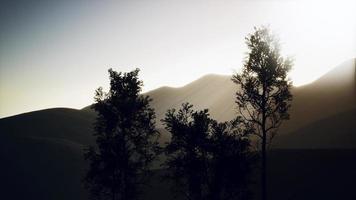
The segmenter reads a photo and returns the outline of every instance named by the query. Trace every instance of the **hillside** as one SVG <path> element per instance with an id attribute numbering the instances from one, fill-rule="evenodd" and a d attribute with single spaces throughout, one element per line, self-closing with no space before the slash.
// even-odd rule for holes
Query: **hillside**
<path id="1" fill-rule="evenodd" d="M 52 108 L 54 109 L 49 109 L 31 112 L 18 115 L 1 119 L 0 122 L 1 137 L 33 138 L 56 139 L 61 139 L 80 144 L 91 144 L 94 140 L 90 137 L 93 133 L 92 129 L 95 118 L 95 112 L 87 112 L 73 109 L 63 108 Z"/>
<path id="2" fill-rule="evenodd" d="M 183 102 L 188 102 L 194 105 L 196 109 L 202 109 L 209 108 L 211 116 L 221 121 L 230 120 L 235 113 L 235 105 L 234 101 L 235 87 L 236 87 L 231 80 L 231 76 L 215 75 L 206 75 L 180 88 L 174 88 L 164 87 L 145 93 L 153 99 L 152 106 L 156 109 L 157 118 L 160 119 L 164 118 L 164 114 L 168 109 L 173 108 L 178 108 Z"/>
<path id="3" fill-rule="evenodd" d="M 289 134 L 285 135 L 277 136 L 275 140 L 274 147 L 286 149 L 286 148 L 297 149 L 336 149 L 334 148 L 343 149 L 356 149 L 356 109 L 344 112 L 326 118 L 310 124 Z"/>
<path id="4" fill-rule="evenodd" d="M 316 121 L 356 108 L 356 59 L 352 59 L 335 68 L 312 83 L 304 86 L 294 88 L 292 92 L 294 97 L 290 113 L 291 119 L 282 126 L 281 132 L 284 133 L 292 132 Z"/>
<path id="5" fill-rule="evenodd" d="M 344 63 L 310 84 L 292 89 L 294 97 L 291 112 L 291 119 L 282 126 L 280 136 L 276 141 L 275 147 L 280 148 L 271 155 L 271 174 L 275 174 L 271 184 L 271 198 L 276 199 L 286 199 L 281 195 L 294 194 L 290 199 L 315 199 L 320 191 L 324 188 L 336 189 L 323 198 L 332 199 L 341 193 L 350 196 L 349 192 L 356 174 L 347 174 L 355 166 L 356 132 L 355 128 L 356 116 L 356 107 L 355 60 Z M 85 171 L 86 164 L 83 159 L 83 148 L 89 144 L 93 144 L 93 124 L 96 116 L 95 112 L 87 108 L 80 110 L 61 108 L 55 108 L 21 114 L 0 119 L 0 172 L 2 193 L 1 199 L 87 199 L 87 193 L 84 189 L 81 180 Z M 152 105 L 156 110 L 158 119 L 162 119 L 167 109 L 179 107 L 183 102 L 189 102 L 195 105 L 196 109 L 209 108 L 211 116 L 221 121 L 230 120 L 235 114 L 234 94 L 236 87 L 231 81 L 229 76 L 213 75 L 207 75 L 181 88 L 164 87 L 145 93 L 154 99 Z M 148 199 L 171 199 L 171 194 L 166 184 L 158 180 L 158 176 L 153 180 L 154 188 L 148 188 L 145 192 Z M 163 130 L 161 142 L 169 141 L 169 134 Z M 348 180 L 342 188 L 338 182 L 342 180 Z M 340 165 L 348 165 L 345 173 L 341 173 L 345 169 Z M 329 180 L 324 178 L 329 174 L 333 174 Z M 284 193 L 279 193 L 279 188 L 283 188 Z M 319 183 L 321 187 L 311 188 Z M 306 162 L 310 169 L 303 166 Z M 314 170 L 324 169 L 314 173 Z"/>
<path id="6" fill-rule="evenodd" d="M 292 103 L 292 107 L 290 111 L 290 120 L 285 122 L 280 130 L 281 134 L 290 133 L 309 124 L 336 114 L 356 108 L 356 93 L 355 70 L 356 72 L 355 58 L 338 66 L 317 80 L 310 84 L 299 87 L 292 88 L 293 99 Z M 178 88 L 174 88 L 164 87 L 145 93 L 154 99 L 152 105 L 155 108 L 158 119 L 162 119 L 166 111 L 170 108 L 176 108 L 185 102 L 191 102 L 197 109 L 208 108 L 212 117 L 218 120 L 223 121 L 230 120 L 236 115 L 234 99 L 234 95 L 237 89 L 230 79 L 230 76 L 214 75 L 207 75 L 185 86 Z"/>
<path id="7" fill-rule="evenodd" d="M 1 199 L 51 199 L 55 200 L 68 199 L 87 199 L 87 194 L 82 185 L 81 181 L 86 165 L 83 159 L 83 146 L 93 143 L 92 130 L 95 114 L 72 109 L 59 108 L 32 112 L 6 118 L 0 120 L 0 159 L 2 164 L 0 166 L 0 177 Z"/>

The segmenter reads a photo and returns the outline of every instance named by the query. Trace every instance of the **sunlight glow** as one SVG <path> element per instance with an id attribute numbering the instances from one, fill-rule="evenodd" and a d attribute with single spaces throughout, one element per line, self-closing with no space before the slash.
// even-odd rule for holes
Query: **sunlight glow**
<path id="1" fill-rule="evenodd" d="M 272 26 L 280 37 L 283 46 L 283 50 L 286 55 L 292 55 L 295 59 L 295 65 L 291 75 L 295 85 L 300 85 L 308 83 L 314 80 L 344 61 L 351 58 L 356 57 L 356 24 L 353 19 L 356 19 L 356 1 L 350 0 L 302 0 L 298 1 L 287 1 L 285 7 L 283 7 L 283 16 L 281 20 L 277 20 Z M 277 11 L 276 18 L 281 14 Z"/>
<path id="2" fill-rule="evenodd" d="M 241 68 L 247 51 L 244 38 L 253 31 L 253 26 L 269 25 L 272 31 L 278 35 L 282 46 L 282 55 L 292 57 L 295 61 L 290 76 L 295 86 L 311 83 L 341 63 L 356 57 L 356 0 L 202 0 L 190 1 L 186 0 L 118 1 L 52 1 L 57 3 L 45 3 L 45 1 L 31 1 L 27 4 L 19 3 L 3 4 L 0 37 L 0 118 L 6 116 L 39 109 L 54 107 L 82 108 L 92 103 L 95 89 L 100 86 L 108 86 L 107 68 L 112 68 L 118 71 L 130 71 L 137 67 L 141 69 L 140 77 L 144 82 L 143 92 L 147 92 L 162 86 L 181 87 L 207 74 L 219 74 L 230 75 Z"/>

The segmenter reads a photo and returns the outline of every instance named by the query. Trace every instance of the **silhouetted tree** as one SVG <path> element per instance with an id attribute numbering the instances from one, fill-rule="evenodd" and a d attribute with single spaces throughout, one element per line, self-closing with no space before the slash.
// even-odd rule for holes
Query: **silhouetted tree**
<path id="1" fill-rule="evenodd" d="M 246 41 L 249 51 L 248 56 L 246 59 L 241 73 L 235 74 L 231 80 L 239 86 L 236 95 L 236 101 L 240 115 L 244 118 L 246 126 L 260 139 L 262 163 L 261 181 L 262 191 L 262 199 L 266 199 L 266 148 L 271 142 L 283 120 L 289 119 L 288 111 L 292 97 L 290 92 L 291 82 L 287 78 L 287 74 L 290 70 L 292 65 L 292 60 L 283 58 L 280 54 L 280 47 L 278 41 L 265 26 L 260 28 L 255 28 L 255 32 L 246 37 Z"/>
<path id="2" fill-rule="evenodd" d="M 209 177 L 208 200 L 218 200 L 225 199 L 223 200 L 235 199 L 237 200 L 250 199 L 250 194 L 247 187 L 249 182 L 249 177 L 251 165 L 254 161 L 254 157 L 250 150 L 250 143 L 246 135 L 246 130 L 241 128 L 241 122 L 239 118 L 232 121 L 219 123 L 215 121 L 212 121 L 211 126 L 211 131 L 209 135 L 209 150 L 208 148 L 209 158 L 208 173 Z"/>
<path id="3" fill-rule="evenodd" d="M 138 78 L 139 68 L 129 73 L 119 73 L 109 68 L 110 82 L 110 88 L 109 92 L 105 93 L 102 88 L 96 89 L 95 101 L 96 103 L 92 106 L 98 115 L 95 126 L 96 147 L 92 146 L 88 148 L 85 154 L 85 159 L 89 161 L 89 169 L 85 178 L 86 185 L 94 199 L 130 200 L 137 199 L 140 184 L 144 183 L 147 174 L 149 169 L 149 164 L 154 160 L 158 148 L 158 144 L 157 140 L 159 135 L 155 128 L 155 114 L 153 109 L 149 105 L 151 99 L 147 96 L 140 95 L 142 83 Z"/>
<path id="4" fill-rule="evenodd" d="M 207 109 L 196 113 L 192 109 L 192 105 L 185 103 L 177 113 L 175 109 L 169 110 L 166 114 L 166 116 L 163 122 L 165 124 L 166 128 L 171 134 L 171 140 L 165 148 L 165 153 L 167 157 L 165 164 L 170 172 L 172 173 L 170 177 L 177 183 L 179 187 L 183 187 L 185 199 L 198 200 L 202 199 L 203 195 L 204 184 L 206 181 L 206 168 L 207 156 L 204 147 L 207 143 L 208 131 L 210 122 Z"/>
<path id="5" fill-rule="evenodd" d="M 239 121 L 237 120 L 230 122 L 219 123 L 209 117 L 208 110 L 196 111 L 192 110 L 192 105 L 186 103 L 177 112 L 174 108 L 167 112 L 163 122 L 172 136 L 170 141 L 165 148 L 165 153 L 167 157 L 165 164 L 170 172 L 168 176 L 174 180 L 183 191 L 185 198 L 191 200 L 216 199 L 243 199 L 246 195 L 247 177 L 249 169 L 249 143 L 242 130 L 238 127 Z"/>

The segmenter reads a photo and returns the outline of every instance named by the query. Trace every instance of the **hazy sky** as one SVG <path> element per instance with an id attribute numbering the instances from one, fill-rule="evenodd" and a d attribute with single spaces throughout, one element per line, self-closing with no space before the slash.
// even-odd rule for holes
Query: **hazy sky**
<path id="1" fill-rule="evenodd" d="M 223 0 L 157 0 L 125 1 L 85 0 L 81 1 L 67 0 L 11 0 L 0 2 L 0 117 L 51 107 L 65 107 L 80 108 L 92 103 L 94 91 L 98 86 L 107 86 L 108 80 L 107 69 L 111 67 L 119 71 L 128 71 L 137 67 L 141 68 L 141 77 L 144 81 L 146 91 L 165 85 L 174 86 L 181 86 L 208 73 L 230 74 L 241 66 L 245 50 L 244 37 L 253 30 L 253 26 L 268 25 L 278 34 L 283 45 L 283 54 L 293 56 L 296 61 L 291 77 L 296 85 L 305 84 L 314 80 L 343 61 L 356 56 L 356 1 L 352 0 Z"/>

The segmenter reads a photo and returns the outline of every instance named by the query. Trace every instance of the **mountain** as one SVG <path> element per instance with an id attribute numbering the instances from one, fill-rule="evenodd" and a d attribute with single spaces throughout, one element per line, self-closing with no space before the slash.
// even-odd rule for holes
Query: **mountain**
<path id="1" fill-rule="evenodd" d="M 286 133 L 295 131 L 309 124 L 336 114 L 348 111 L 356 108 L 356 59 L 352 59 L 335 68 L 312 83 L 304 86 L 293 88 L 292 92 L 294 96 L 290 113 L 291 119 L 282 125 L 281 130 L 282 133 Z"/>
<path id="2" fill-rule="evenodd" d="M 302 128 L 332 116 L 345 112 L 354 112 L 356 105 L 356 83 L 355 78 L 356 64 L 356 59 L 352 59 L 335 68 L 312 83 L 304 86 L 292 88 L 293 99 L 290 113 L 291 117 L 290 120 L 284 122 L 280 130 L 280 135 L 287 134 L 293 134 L 299 130 L 304 130 Z M 0 119 L 0 137 L 13 137 L 50 138 L 61 139 L 79 144 L 89 144 L 93 142 L 92 136 L 92 124 L 95 118 L 96 113 L 87 107 L 81 110 L 69 109 L 64 108 L 50 109 L 26 113 L 19 115 Z M 165 112 L 171 108 L 178 108 L 183 102 L 190 102 L 198 109 L 208 108 L 212 117 L 221 121 L 231 120 L 236 114 L 234 99 L 234 94 L 237 89 L 236 85 L 231 82 L 230 76 L 216 75 L 209 74 L 180 88 L 162 87 L 144 94 L 153 98 L 152 107 L 155 109 L 158 120 L 164 118 Z M 317 126 L 321 133 L 331 129 L 325 129 L 326 126 Z M 167 134 L 163 134 L 165 142 L 167 139 Z M 340 119 L 335 118 L 336 121 Z"/>
<path id="3" fill-rule="evenodd" d="M 354 161 L 356 145 L 356 103 L 355 60 L 351 60 L 342 64 L 310 84 L 292 89 L 294 97 L 290 113 L 292 118 L 283 124 L 280 131 L 280 137 L 276 138 L 276 151 L 271 156 L 271 170 L 277 169 L 270 174 L 275 174 L 271 184 L 277 190 L 270 192 L 274 199 L 283 199 L 278 189 L 283 187 L 284 194 L 293 194 L 298 197 L 293 199 L 307 199 L 303 194 L 310 194 L 315 200 L 322 187 L 335 188 L 337 192 L 347 197 L 353 186 L 352 180 L 356 177 L 354 173 L 348 174 L 356 165 Z M 83 159 L 83 149 L 89 144 L 94 144 L 93 129 L 96 113 L 87 107 L 81 110 L 62 108 L 49 109 L 27 113 L 0 119 L 0 177 L 1 199 L 87 199 L 88 195 L 81 182 L 87 165 Z M 183 102 L 190 102 L 198 109 L 209 108 L 211 116 L 221 121 L 232 119 L 236 115 L 235 110 L 234 95 L 236 88 L 229 76 L 215 75 L 207 75 L 181 88 L 162 87 L 144 94 L 153 97 L 152 105 L 155 109 L 158 119 L 162 119 L 166 111 L 171 108 L 178 108 Z M 147 189 L 148 197 L 152 199 L 169 199 L 171 194 L 166 184 L 155 178 L 153 189 Z M 161 142 L 169 140 L 168 132 L 162 132 Z M 343 180 L 349 181 L 342 188 L 338 183 Z M 335 182 L 323 180 L 330 175 Z M 336 195 L 334 191 L 334 196 L 330 195 L 322 199 L 333 199 Z M 309 188 L 318 184 L 323 186 L 315 189 Z M 336 166 L 335 163 L 343 164 L 347 169 L 340 166 Z M 305 163 L 311 166 L 310 170 L 305 168 Z M 314 172 L 322 167 L 322 171 Z"/>
<path id="4" fill-rule="evenodd" d="M 89 137 L 93 132 L 92 129 L 95 118 L 95 113 L 73 109 L 63 108 L 55 108 L 51 109 L 48 109 L 26 113 L 1 119 L 0 122 L 1 137 L 42 139 L 55 139 L 69 141 L 78 144 L 89 144 L 93 143 L 93 138 Z"/>
<path id="5" fill-rule="evenodd" d="M 275 148 L 290 149 L 356 149 L 356 109 L 354 109 L 331 116 L 315 122 L 301 128 L 291 133 L 278 136 L 276 138 L 274 145 Z"/>
<path id="6" fill-rule="evenodd" d="M 81 180 L 85 171 L 85 163 L 83 157 L 83 147 L 94 142 L 92 127 L 95 117 L 95 113 L 65 108 L 55 108 L 27 113 L 11 117 L 0 119 L 0 177 L 1 199 L 74 199 L 87 199 L 87 193 L 82 185 Z"/>
<path id="7" fill-rule="evenodd" d="M 235 109 L 234 97 L 236 86 L 231 80 L 231 76 L 215 75 L 211 74 L 202 77 L 184 86 L 179 88 L 164 87 L 145 93 L 153 99 L 152 106 L 155 110 L 158 119 L 163 119 L 166 111 L 172 108 L 179 108 L 182 103 L 188 102 L 194 105 L 195 109 L 203 109 L 208 108 L 211 116 L 221 121 L 231 120 L 236 113 L 234 107 Z"/>
<path id="8" fill-rule="evenodd" d="M 302 127 L 332 115 L 350 110 L 356 107 L 356 83 L 355 78 L 356 64 L 356 59 L 352 59 L 335 68 L 317 80 L 310 84 L 304 86 L 292 88 L 293 99 L 290 114 L 290 120 L 285 122 L 281 128 L 280 133 L 283 134 L 292 132 Z M 232 119 L 236 114 L 234 99 L 234 95 L 237 89 L 236 85 L 232 83 L 230 76 L 214 75 L 207 75 L 197 80 L 180 88 L 161 87 L 146 94 L 153 98 L 152 106 L 155 108 L 158 119 L 163 119 L 166 111 L 170 108 L 178 108 L 183 102 L 189 102 L 193 104 L 196 109 L 201 109 L 208 108 L 212 117 L 218 120 L 223 121 Z"/>

